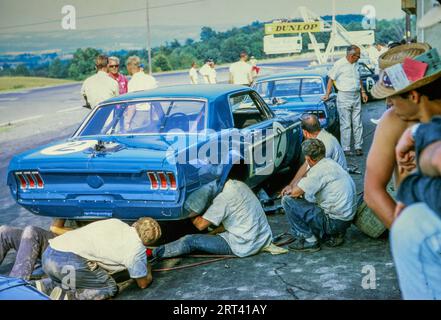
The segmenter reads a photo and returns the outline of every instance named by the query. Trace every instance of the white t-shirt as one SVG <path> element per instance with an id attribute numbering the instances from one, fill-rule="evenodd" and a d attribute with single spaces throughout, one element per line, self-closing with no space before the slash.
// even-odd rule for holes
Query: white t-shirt
<path id="1" fill-rule="evenodd" d="M 356 191 L 354 182 L 348 172 L 343 169 L 338 163 L 331 159 L 323 158 L 307 172 L 307 175 L 298 182 L 298 187 L 302 189 L 305 193 L 305 199 L 310 202 L 315 203 L 331 218 L 350 222 L 355 214 Z"/>
<path id="2" fill-rule="evenodd" d="M 352 92 L 360 90 L 360 75 L 358 69 L 358 64 L 356 63 L 350 64 L 345 56 L 337 61 L 329 72 L 328 75 L 331 79 L 336 81 L 336 86 L 338 90 L 343 91 L 350 91 Z"/>
<path id="3" fill-rule="evenodd" d="M 191 84 L 198 84 L 198 73 L 196 68 L 191 68 L 189 72 L 189 73 Z"/>
<path id="4" fill-rule="evenodd" d="M 257 253 L 265 247 L 271 244 L 272 238 L 272 233 L 264 211 L 259 201 L 253 192 L 245 183 L 234 180 L 228 180 L 225 185 L 221 193 L 215 197 L 212 204 L 202 217 L 217 226 L 222 224 L 226 231 L 219 234 L 229 245 L 234 254 L 240 257 L 250 256 Z"/>
<path id="5" fill-rule="evenodd" d="M 50 240 L 49 244 L 52 249 L 63 252 L 70 252 L 82 257 L 90 261 L 96 262 L 104 269 L 112 272 L 116 272 L 128 269 L 131 278 L 139 278 L 147 276 L 147 260 L 145 248 L 135 228 L 117 219 L 109 219 L 95 222 L 75 230 L 66 233 Z"/>
<path id="6" fill-rule="evenodd" d="M 216 74 L 217 76 L 216 70 L 209 65 L 208 64 L 204 64 L 200 69 L 199 72 L 202 76 L 205 84 L 215 84 L 216 82 Z"/>
<path id="7" fill-rule="evenodd" d="M 342 166 L 343 169 L 347 171 L 347 163 L 344 152 L 340 144 L 336 138 L 331 134 L 326 131 L 325 129 L 321 129 L 320 133 L 317 135 L 317 139 L 318 139 L 324 143 L 326 150 L 326 158 L 328 158 L 332 159 Z"/>
<path id="8" fill-rule="evenodd" d="M 233 80 L 233 84 L 245 85 L 249 85 L 251 81 L 252 77 L 252 66 L 244 61 L 240 60 L 240 61 L 234 63 L 230 66 L 229 71 L 231 75 Z"/>
<path id="9" fill-rule="evenodd" d="M 85 80 L 82 86 L 81 90 L 81 94 L 86 96 L 88 101 L 92 108 L 96 107 L 100 103 L 119 94 L 119 89 L 118 82 L 111 78 L 105 71 L 99 71 L 95 74 Z"/>
<path id="10" fill-rule="evenodd" d="M 142 91 L 147 90 L 153 89 L 158 87 L 157 82 L 153 76 L 147 74 L 142 71 L 140 71 L 134 74 L 133 74 L 129 82 L 128 83 L 128 92 Z"/>

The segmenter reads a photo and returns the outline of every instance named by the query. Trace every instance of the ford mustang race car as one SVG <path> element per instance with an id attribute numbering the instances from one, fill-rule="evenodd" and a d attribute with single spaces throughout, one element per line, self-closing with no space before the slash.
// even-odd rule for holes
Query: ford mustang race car
<path id="1" fill-rule="evenodd" d="M 12 195 L 19 204 L 35 214 L 77 220 L 91 220 L 113 217 L 125 220 L 134 220 L 140 217 L 147 216 L 160 220 L 175 220 L 184 219 L 203 212 L 228 178 L 241 179 L 252 187 L 258 186 L 277 170 L 299 166 L 300 148 L 302 137 L 298 112 L 272 111 L 255 90 L 244 86 L 224 85 L 184 85 L 165 87 L 123 95 L 104 101 L 94 109 L 70 138 L 31 150 L 16 156 L 10 162 L 7 179 Z"/>

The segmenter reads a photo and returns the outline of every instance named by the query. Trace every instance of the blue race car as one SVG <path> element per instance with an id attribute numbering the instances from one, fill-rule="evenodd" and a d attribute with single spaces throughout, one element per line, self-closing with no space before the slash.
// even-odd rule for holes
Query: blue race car
<path id="1" fill-rule="evenodd" d="M 265 100 L 274 112 L 278 110 L 294 111 L 302 113 L 312 113 L 317 115 L 323 128 L 324 128 L 338 138 L 340 137 L 340 129 L 339 118 L 336 103 L 336 95 L 333 90 L 329 100 L 323 102 L 322 98 L 325 94 L 328 78 L 324 69 L 316 69 L 318 70 L 299 71 L 277 74 L 260 78 L 254 86 L 256 90 Z"/>
<path id="2" fill-rule="evenodd" d="M 287 168 L 295 169 L 300 163 L 302 135 L 298 112 L 272 111 L 255 90 L 244 86 L 224 85 L 185 85 L 166 87 L 123 95 L 103 102 L 90 113 L 71 138 L 34 149 L 16 156 L 10 162 L 7 181 L 12 195 L 18 203 L 33 213 L 39 215 L 79 220 L 90 220 L 113 217 L 125 220 L 134 220 L 140 217 L 149 216 L 159 220 L 175 220 L 184 219 L 203 212 L 228 178 L 241 179 L 255 188 L 276 171 Z"/>

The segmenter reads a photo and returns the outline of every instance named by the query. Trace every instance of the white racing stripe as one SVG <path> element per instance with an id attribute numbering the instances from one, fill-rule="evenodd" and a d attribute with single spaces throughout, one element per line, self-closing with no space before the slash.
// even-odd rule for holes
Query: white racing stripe
<path id="1" fill-rule="evenodd" d="M 1 123 L 0 122 L 0 127 L 7 126 L 7 125 L 11 125 L 27 121 L 34 120 L 38 119 L 43 117 L 43 115 L 36 115 L 38 116 L 34 116 L 21 119 L 17 120 L 12 120 L 7 122 Z"/>
<path id="2" fill-rule="evenodd" d="M 69 112 L 77 110 L 79 110 L 83 107 L 81 106 L 77 106 L 75 107 L 69 108 L 58 110 L 57 113 L 62 113 Z"/>

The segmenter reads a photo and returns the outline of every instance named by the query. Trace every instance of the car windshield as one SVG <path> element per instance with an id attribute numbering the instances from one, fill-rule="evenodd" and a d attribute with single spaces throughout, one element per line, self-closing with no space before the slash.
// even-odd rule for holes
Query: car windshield
<path id="1" fill-rule="evenodd" d="M 313 95 L 324 94 L 323 82 L 321 78 L 316 77 L 301 78 L 299 77 L 297 78 L 284 79 L 271 81 L 266 81 L 258 83 L 255 88 L 261 96 L 265 98 L 298 96 Z"/>
<path id="2" fill-rule="evenodd" d="M 136 134 L 152 134 L 173 132 L 196 133 L 205 130 L 206 105 L 205 101 L 193 100 L 154 100 L 150 101 L 120 103 L 116 104 L 102 106 L 97 109 L 79 134 L 80 136 L 97 135 Z"/>

